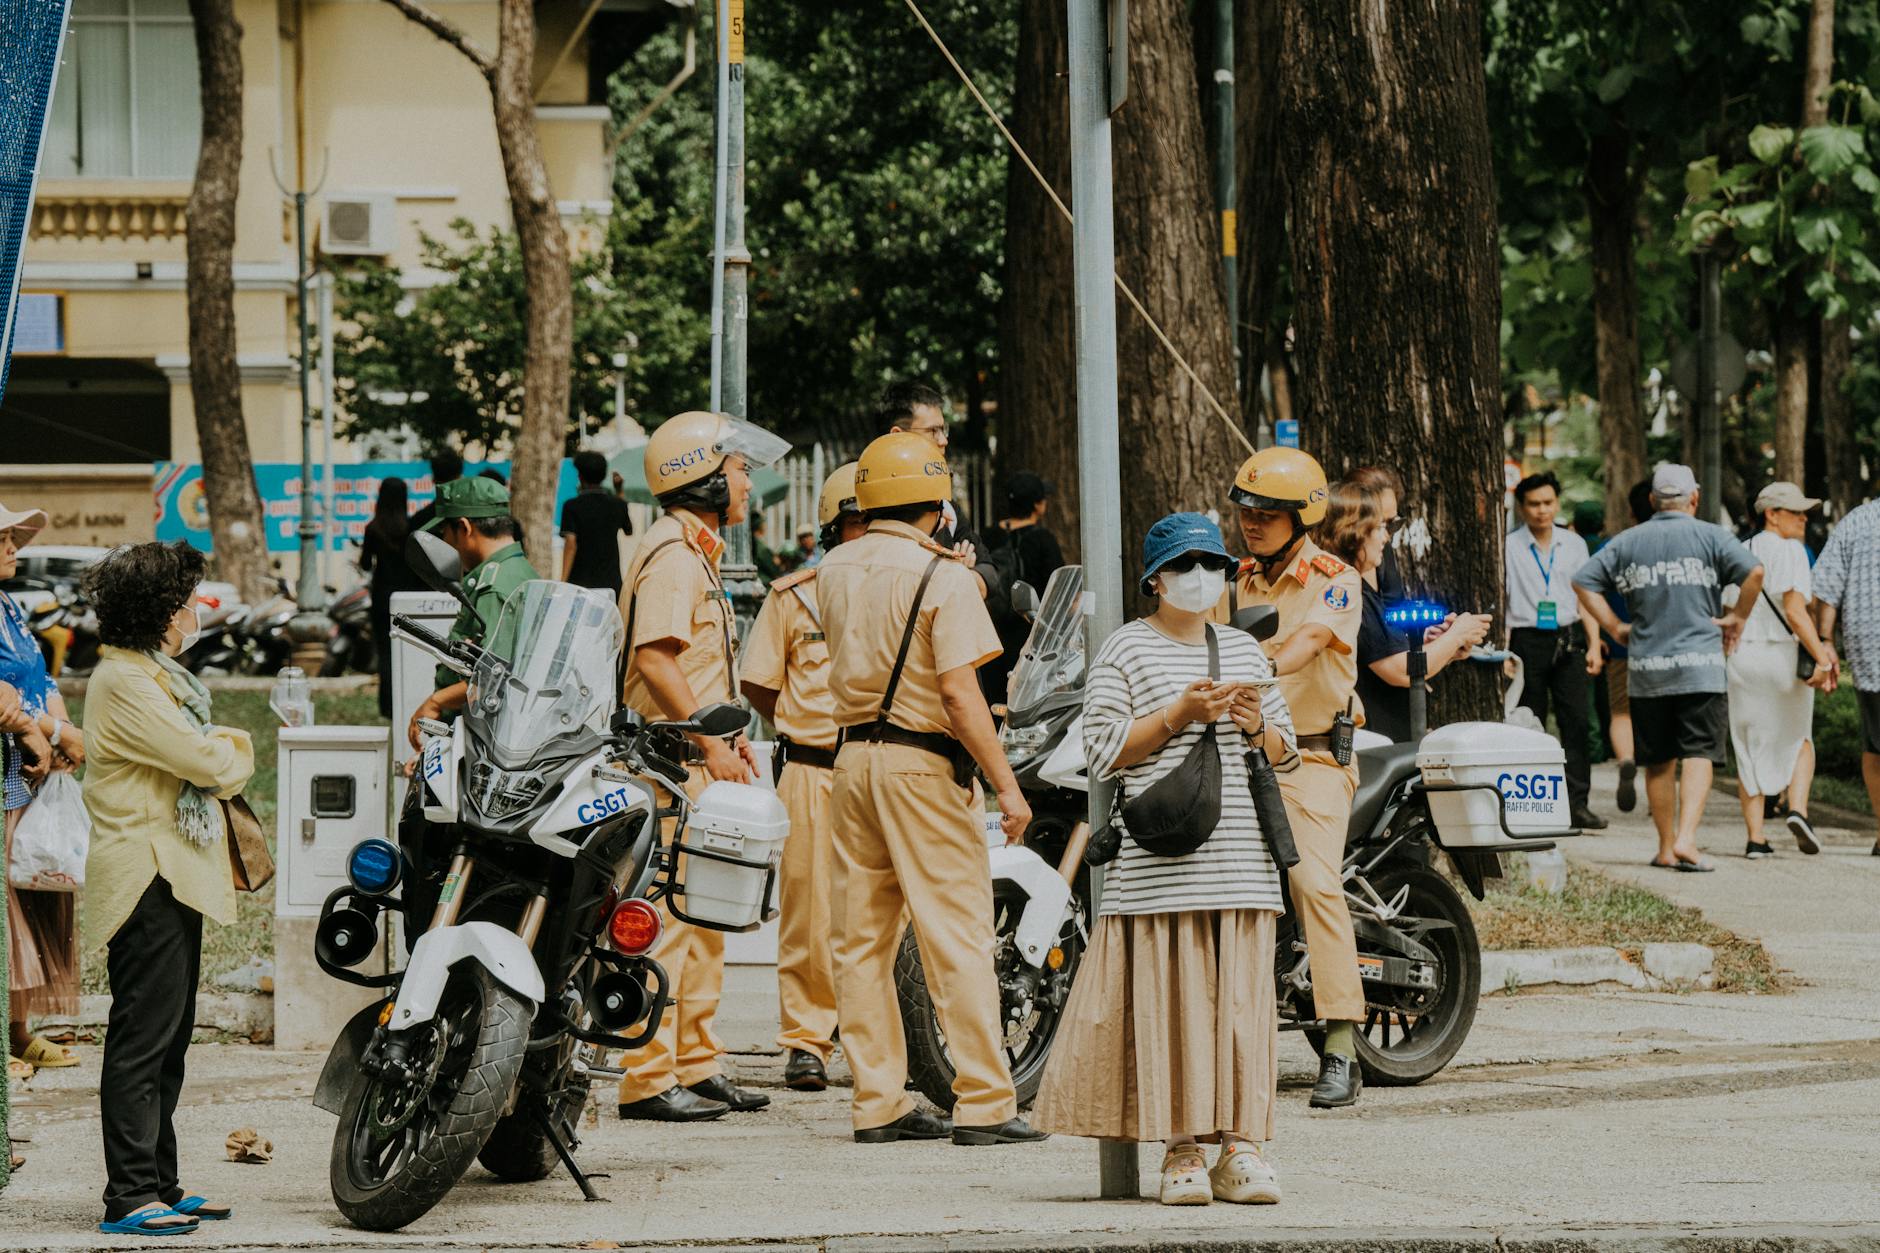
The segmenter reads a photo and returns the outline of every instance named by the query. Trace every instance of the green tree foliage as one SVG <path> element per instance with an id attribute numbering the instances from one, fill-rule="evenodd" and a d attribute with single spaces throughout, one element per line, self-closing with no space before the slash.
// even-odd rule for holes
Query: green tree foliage
<path id="1" fill-rule="evenodd" d="M 778 4 L 753 13 L 747 28 L 747 238 L 752 257 L 749 367 L 753 417 L 792 432 L 853 433 L 885 381 L 909 375 L 932 380 L 953 396 L 970 395 L 993 367 L 1004 230 L 1005 148 L 930 41 L 901 6 L 861 0 L 831 0 L 815 6 Z M 691 316 L 708 316 L 714 145 L 710 15 L 700 35 L 700 72 L 619 149 L 614 173 L 618 200 L 652 206 L 627 238 L 684 238 L 690 250 L 674 266 Z M 926 12 L 997 108 L 1009 108 L 1016 43 L 1015 7 L 995 0 L 939 0 Z M 650 41 L 612 80 L 614 116 L 624 123 L 650 98 L 680 59 L 680 32 L 669 29 Z M 692 349 L 692 378 L 650 405 L 656 414 L 703 402 L 710 364 L 706 352 Z"/>
<path id="2" fill-rule="evenodd" d="M 511 231 L 480 233 L 460 219 L 446 238 L 423 237 L 420 260 L 429 285 L 382 263 L 367 263 L 339 280 L 336 305 L 342 323 L 336 337 L 337 392 L 349 433 L 411 429 L 426 445 L 491 444 L 513 434 L 521 411 L 525 349 L 525 290 L 517 239 Z M 611 218 L 602 248 L 574 257 L 574 343 L 570 421 L 582 414 L 604 421 L 614 415 L 617 352 L 626 351 L 628 413 L 661 412 L 667 396 L 685 390 L 708 329 L 687 309 L 683 275 L 691 247 L 680 218 L 656 223 L 652 207 L 629 202 Z"/>

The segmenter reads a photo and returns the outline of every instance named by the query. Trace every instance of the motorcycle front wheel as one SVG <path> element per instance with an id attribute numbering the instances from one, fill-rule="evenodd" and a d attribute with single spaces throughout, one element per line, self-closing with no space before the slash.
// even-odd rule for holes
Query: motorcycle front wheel
<path id="1" fill-rule="evenodd" d="M 1020 1107 L 1029 1105 L 1036 1096 L 1085 943 L 1073 923 L 1057 944 L 1062 957 L 1055 971 L 1048 961 L 1033 995 L 1018 995 L 1024 972 L 1014 933 L 1028 897 L 1012 884 L 1000 882 L 994 889 L 995 972 L 1001 987 L 1000 1021 L 1010 1075 Z M 909 1083 L 942 1111 L 954 1105 L 953 1083 L 957 1075 L 927 982 L 915 933 L 911 925 L 906 932 L 896 961 L 896 983 L 907 1049 Z"/>
<path id="2" fill-rule="evenodd" d="M 433 1021 L 414 1029 L 405 1074 L 391 1081 L 359 1071 L 344 1102 L 330 1157 L 330 1186 L 338 1210 L 355 1226 L 379 1232 L 400 1229 L 435 1207 L 470 1166 L 502 1118 L 524 1062 L 532 1014 L 527 1002 L 496 982 L 482 966 L 468 962 L 452 971 Z"/>
<path id="3" fill-rule="evenodd" d="M 1440 1072 L 1456 1055 L 1472 1027 L 1480 995 L 1481 957 L 1478 937 L 1466 904 L 1449 880 L 1431 868 L 1403 865 L 1380 870 L 1370 881 L 1382 899 L 1391 900 L 1407 885 L 1410 891 L 1395 926 L 1437 954 L 1437 986 L 1429 990 L 1366 986 L 1367 1016 L 1358 1026 L 1356 1048 L 1365 1083 L 1383 1087 L 1416 1085 Z M 1323 1033 L 1307 1032 L 1314 1049 L 1323 1052 Z M 1366 956 L 1366 945 L 1360 940 L 1360 957 Z"/>

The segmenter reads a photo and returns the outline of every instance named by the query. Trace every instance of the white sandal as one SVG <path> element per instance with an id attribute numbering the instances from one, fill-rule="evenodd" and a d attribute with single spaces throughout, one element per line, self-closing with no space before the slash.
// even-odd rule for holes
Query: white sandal
<path id="1" fill-rule="evenodd" d="M 1237 1142 L 1231 1146 L 1224 1148 L 1210 1174 L 1213 1197 L 1227 1202 L 1247 1204 L 1277 1204 L 1281 1199 L 1281 1191 L 1276 1172 L 1251 1143 Z"/>
<path id="2" fill-rule="evenodd" d="M 1168 1151 L 1164 1158 L 1159 1196 L 1160 1203 L 1166 1205 L 1208 1205 L 1214 1194 L 1210 1186 L 1205 1154 L 1198 1145 L 1186 1144 Z"/>

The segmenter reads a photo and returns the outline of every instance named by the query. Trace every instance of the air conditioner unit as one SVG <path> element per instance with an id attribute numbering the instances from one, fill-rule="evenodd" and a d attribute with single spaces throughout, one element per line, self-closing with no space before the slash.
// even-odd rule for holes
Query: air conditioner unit
<path id="1" fill-rule="evenodd" d="M 393 251 L 396 245 L 395 200 L 391 195 L 333 194 L 325 199 L 322 210 L 321 252 L 331 255 L 382 256 Z"/>

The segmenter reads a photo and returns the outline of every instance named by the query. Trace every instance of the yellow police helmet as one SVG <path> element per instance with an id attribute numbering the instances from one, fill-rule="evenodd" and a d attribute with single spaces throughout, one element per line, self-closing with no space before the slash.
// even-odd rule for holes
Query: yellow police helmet
<path id="1" fill-rule="evenodd" d="M 821 489 L 818 508 L 819 524 L 825 528 L 835 522 L 844 512 L 859 512 L 860 507 L 856 499 L 856 479 L 858 462 L 850 462 L 839 467 L 827 477 Z"/>
<path id="2" fill-rule="evenodd" d="M 1329 495 L 1326 475 L 1317 460 L 1301 450 L 1276 446 L 1259 451 L 1245 461 L 1238 472 L 1230 497 L 1236 504 L 1258 510 L 1296 513 L 1300 525 L 1311 528 L 1326 516 Z"/>
<path id="3" fill-rule="evenodd" d="M 788 453 L 790 445 L 776 435 L 727 414 L 693 410 L 670 417 L 651 434 L 643 457 L 647 487 L 656 498 L 662 499 L 703 482 L 719 472 L 727 458 L 736 454 L 751 468 L 769 467 Z"/>
<path id="4" fill-rule="evenodd" d="M 855 494 L 858 505 L 865 512 L 918 503 L 940 504 L 952 498 L 952 477 L 940 448 L 926 436 L 909 432 L 895 432 L 877 438 L 868 445 L 858 461 L 855 476 Z"/>

